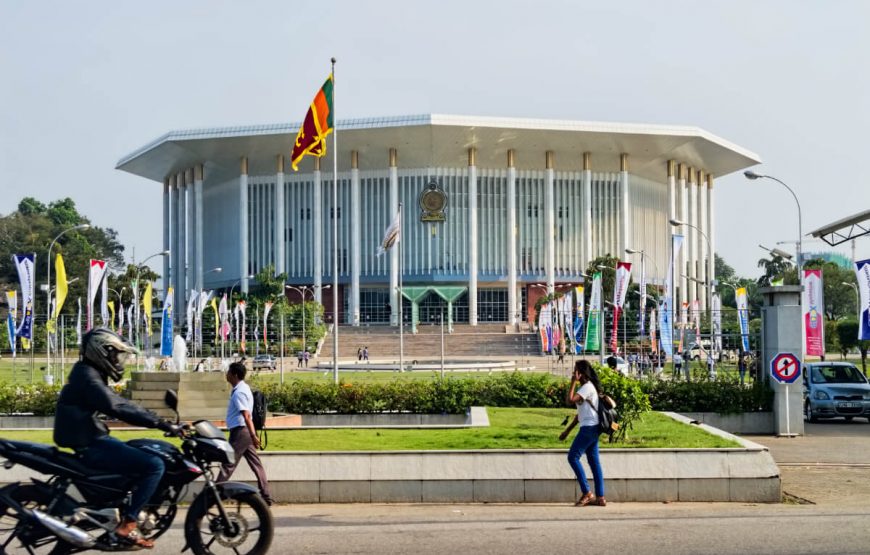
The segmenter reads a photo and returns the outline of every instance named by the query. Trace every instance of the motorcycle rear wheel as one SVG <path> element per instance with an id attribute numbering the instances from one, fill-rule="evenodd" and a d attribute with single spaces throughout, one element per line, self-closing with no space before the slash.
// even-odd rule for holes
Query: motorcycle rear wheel
<path id="1" fill-rule="evenodd" d="M 58 538 L 49 531 L 40 526 L 34 527 L 21 522 L 11 507 L 0 501 L 0 554 L 27 553 L 27 548 L 22 544 L 26 542 L 34 553 L 44 553 L 48 555 L 64 555 L 75 551 L 74 546 Z M 10 497 L 25 508 L 32 509 L 44 509 L 50 501 L 49 496 L 44 489 L 33 484 L 22 484 L 11 488 Z M 69 503 L 75 503 L 72 499 L 68 498 Z"/>
<path id="2" fill-rule="evenodd" d="M 240 493 L 231 498 L 222 500 L 223 506 L 230 520 L 229 528 L 223 526 L 215 497 L 204 492 L 192 505 L 185 524 L 185 539 L 195 555 L 216 555 L 220 553 L 232 553 L 236 555 L 261 555 L 267 553 L 271 544 L 274 531 L 271 513 L 265 501 L 256 493 Z"/>

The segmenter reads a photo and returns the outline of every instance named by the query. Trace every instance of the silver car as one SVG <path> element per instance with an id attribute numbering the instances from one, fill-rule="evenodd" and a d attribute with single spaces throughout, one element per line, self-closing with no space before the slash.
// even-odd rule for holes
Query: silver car
<path id="1" fill-rule="evenodd" d="M 844 417 L 848 421 L 857 416 L 870 419 L 870 384 L 862 372 L 852 364 L 841 362 L 806 363 L 803 374 L 804 416 L 806 421 L 814 422 L 822 418 Z"/>

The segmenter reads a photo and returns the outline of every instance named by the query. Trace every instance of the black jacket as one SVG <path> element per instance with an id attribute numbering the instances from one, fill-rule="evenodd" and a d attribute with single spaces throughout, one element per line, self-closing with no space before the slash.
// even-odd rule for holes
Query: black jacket
<path id="1" fill-rule="evenodd" d="M 96 416 L 100 414 L 121 420 L 132 425 L 152 428 L 157 427 L 159 420 L 156 414 L 133 403 L 114 392 L 100 373 L 83 360 L 74 365 L 69 377 L 68 383 L 62 388 L 58 401 L 54 427 L 54 441 L 58 446 L 72 448 L 83 448 L 89 446 L 94 440 L 110 435 L 106 424 Z"/>

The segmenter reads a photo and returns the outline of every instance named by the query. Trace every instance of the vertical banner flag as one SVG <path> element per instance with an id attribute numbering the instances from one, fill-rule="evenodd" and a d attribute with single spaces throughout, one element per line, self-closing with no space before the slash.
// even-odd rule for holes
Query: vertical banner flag
<path id="1" fill-rule="evenodd" d="M 108 278 L 104 275 L 101 286 L 101 318 L 104 327 L 111 329 L 112 323 L 110 319 L 109 311 Z M 108 264 L 105 268 L 108 269 Z"/>
<path id="2" fill-rule="evenodd" d="M 15 289 L 6 292 L 8 306 L 7 323 L 7 332 L 11 351 L 13 358 L 16 356 L 16 330 L 17 308 L 17 298 Z"/>
<path id="3" fill-rule="evenodd" d="M 219 311 L 221 323 L 221 329 L 220 331 L 222 340 L 226 341 L 231 331 L 231 326 L 229 322 L 229 318 L 228 301 L 226 293 L 223 295 L 219 304 Z"/>
<path id="4" fill-rule="evenodd" d="M 115 318 L 115 310 L 114 301 L 106 301 L 107 310 L 108 310 L 110 314 L 104 321 L 104 326 L 111 330 L 116 329 L 114 328 Z"/>
<path id="5" fill-rule="evenodd" d="M 735 297 L 737 306 L 739 324 L 742 341 L 742 352 L 749 352 L 748 320 L 748 300 L 746 287 L 737 288 Z"/>
<path id="6" fill-rule="evenodd" d="M 160 352 L 161 356 L 171 357 L 173 353 L 173 326 L 172 322 L 173 314 L 173 298 L 174 290 L 171 286 L 167 288 L 164 298 L 161 323 L 161 348 Z M 150 293 L 150 284 L 146 291 Z M 150 311 L 147 313 L 150 315 Z"/>
<path id="7" fill-rule="evenodd" d="M 238 306 L 240 311 L 241 319 L 241 338 L 239 342 L 240 347 L 243 354 L 246 352 L 246 302 L 242 300 L 238 302 Z"/>
<path id="8" fill-rule="evenodd" d="M 268 316 L 272 308 L 273 304 L 271 301 L 267 301 L 264 306 L 263 321 L 263 339 L 264 347 L 268 349 L 268 335 L 267 337 Z"/>
<path id="9" fill-rule="evenodd" d="M 146 285 L 142 300 L 142 308 L 144 313 L 145 325 L 145 336 L 150 338 L 151 334 L 152 312 L 152 298 L 153 294 L 152 289 L 152 284 L 149 280 Z"/>
<path id="10" fill-rule="evenodd" d="M 600 347 L 600 330 L 601 296 L 601 272 L 596 272 L 593 276 L 592 288 L 589 307 L 584 349 L 586 351 L 597 351 Z"/>
<path id="11" fill-rule="evenodd" d="M 539 316 L 538 323 L 539 332 L 541 339 L 541 348 L 542 352 L 549 352 L 552 347 L 550 340 L 551 333 L 549 329 L 551 325 L 550 304 L 546 303 L 541 306 L 538 316 Z"/>
<path id="12" fill-rule="evenodd" d="M 659 350 L 658 346 L 656 330 L 656 309 L 652 309 L 650 317 L 650 335 L 651 349 L 653 353 L 658 354 Z"/>
<path id="13" fill-rule="evenodd" d="M 711 347 L 714 353 L 717 352 L 721 352 L 722 348 L 721 313 L 722 312 L 721 305 L 721 299 L 718 293 L 714 293 L 712 296 L 712 306 L 713 328 L 714 335 Z"/>
<path id="14" fill-rule="evenodd" d="M 194 317 L 196 305 L 199 299 L 199 292 L 195 290 L 191 290 L 186 309 L 187 330 L 185 339 L 189 343 L 195 338 L 195 330 L 197 318 Z"/>
<path id="15" fill-rule="evenodd" d="M 823 357 L 825 353 L 824 328 L 824 320 L 823 315 L 824 311 L 823 278 L 821 269 L 803 270 L 804 276 L 804 288 L 802 294 L 802 304 L 805 334 L 805 354 L 811 356 L 818 356 Z"/>
<path id="16" fill-rule="evenodd" d="M 76 344 L 81 345 L 82 332 L 81 327 L 82 314 L 81 303 L 81 297 L 77 297 L 77 303 L 78 309 L 77 307 L 76 330 Z"/>
<path id="17" fill-rule="evenodd" d="M 614 306 L 614 313 L 610 344 L 611 352 L 617 352 L 618 338 L 618 323 L 624 303 L 630 279 L 631 263 L 625 262 L 618 262 L 616 269 L 616 281 L 615 281 L 613 302 Z"/>
<path id="18" fill-rule="evenodd" d="M 218 343 L 219 321 L 219 317 L 218 310 L 217 301 L 216 297 L 212 297 L 210 301 L 210 307 L 212 308 L 214 316 L 214 329 L 215 331 L 213 343 L 216 344 Z"/>
<path id="19" fill-rule="evenodd" d="M 330 74 L 326 81 L 315 97 L 297 134 L 291 156 L 291 164 L 294 170 L 298 172 L 298 163 L 307 155 L 318 157 L 326 156 L 326 138 L 333 130 L 333 76 Z"/>
<path id="20" fill-rule="evenodd" d="M 118 334 L 122 336 L 124 335 L 125 311 L 123 303 L 119 301 L 118 318 Z"/>
<path id="21" fill-rule="evenodd" d="M 692 313 L 696 336 L 700 336 L 700 307 L 699 300 L 695 299 L 692 303 Z"/>
<path id="22" fill-rule="evenodd" d="M 647 297 L 647 288 L 645 272 L 645 258 L 642 254 L 641 259 L 641 274 L 639 287 L 640 291 L 640 302 L 638 314 L 639 322 L 639 333 L 641 337 L 646 336 L 645 320 L 645 316 Z"/>
<path id="23" fill-rule="evenodd" d="M 34 276 L 35 253 L 28 254 L 17 254 L 13 255 L 13 259 L 16 266 L 21 287 L 21 308 L 23 312 L 23 317 L 16 331 L 16 335 L 28 341 L 32 338 L 33 312 Z"/>
<path id="24" fill-rule="evenodd" d="M 575 354 L 581 354 L 583 345 L 581 341 L 584 323 L 584 305 L 585 301 L 584 294 L 584 286 L 580 285 L 580 286 L 575 287 L 575 305 L 574 328 L 573 332 L 574 338 Z"/>
<path id="25" fill-rule="evenodd" d="M 52 315 L 52 319 L 56 320 L 62 308 L 68 293 L 68 285 L 64 262 L 61 254 L 59 252 L 56 257 L 55 265 L 56 279 L 56 303 Z"/>
<path id="26" fill-rule="evenodd" d="M 253 338 L 255 343 L 255 352 L 259 353 L 259 308 L 257 305 L 255 308 L 255 325 L 253 334 Z"/>
<path id="27" fill-rule="evenodd" d="M 91 259 L 89 269 L 89 277 L 87 293 L 87 316 L 86 331 L 92 330 L 94 324 L 93 311 L 94 302 L 96 298 L 98 288 L 100 288 L 107 269 L 106 261 Z"/>
<path id="28" fill-rule="evenodd" d="M 683 352 L 685 345 L 684 346 L 685 338 L 685 331 L 688 327 L 689 303 L 684 301 L 681 305 L 680 320 L 680 329 L 679 348 L 679 352 Z"/>
<path id="29" fill-rule="evenodd" d="M 128 337 L 133 338 L 133 330 L 134 320 L 133 309 L 134 307 L 131 303 L 127 308 L 127 319 L 128 333 Z"/>
<path id="30" fill-rule="evenodd" d="M 240 307 L 238 302 L 233 311 L 233 317 L 235 324 L 234 339 L 237 344 L 239 341 L 240 319 Z"/>
<path id="31" fill-rule="evenodd" d="M 870 259 L 863 260 L 855 262 L 855 268 L 860 296 L 859 311 L 859 323 L 858 340 L 870 340 Z"/>
<path id="32" fill-rule="evenodd" d="M 203 321 L 202 317 L 205 309 L 208 305 L 214 291 L 209 291 L 201 290 L 198 294 L 198 298 L 195 310 L 196 314 L 196 319 L 197 325 L 195 331 L 195 343 L 201 348 L 203 343 L 202 338 L 202 329 Z"/>
<path id="33" fill-rule="evenodd" d="M 402 214 L 402 207 L 400 203 L 399 209 L 394 219 L 386 229 L 382 241 L 377 250 L 377 256 L 381 256 L 388 251 L 398 242 L 400 242 L 401 238 Z"/>

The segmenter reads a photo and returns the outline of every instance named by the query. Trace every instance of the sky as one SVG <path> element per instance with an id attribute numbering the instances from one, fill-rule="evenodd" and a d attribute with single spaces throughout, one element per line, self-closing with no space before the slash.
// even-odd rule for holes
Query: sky
<path id="1" fill-rule="evenodd" d="M 26 195 L 47 202 L 70 196 L 95 224 L 117 230 L 128 254 L 139 260 L 161 250 L 161 185 L 114 169 L 118 159 L 172 129 L 301 121 L 312 97 L 328 73 L 330 56 L 336 57 L 336 110 L 338 119 L 428 113 L 689 125 L 699 127 L 759 154 L 764 163 L 753 170 L 779 178 L 793 189 L 801 205 L 803 233 L 870 208 L 870 181 L 859 163 L 867 158 L 870 123 L 870 2 L 860 1 L 565 1 L 355 1 L 341 2 L 101 1 L 57 2 L 0 0 L 0 215 L 12 212 Z M 787 190 L 771 180 L 749 181 L 738 173 L 716 179 L 716 250 L 743 277 L 758 277 L 759 244 L 791 251 L 798 234 L 797 206 Z M 870 258 L 870 236 L 856 241 L 856 258 Z M 804 251 L 826 250 L 824 243 L 805 239 Z"/>

